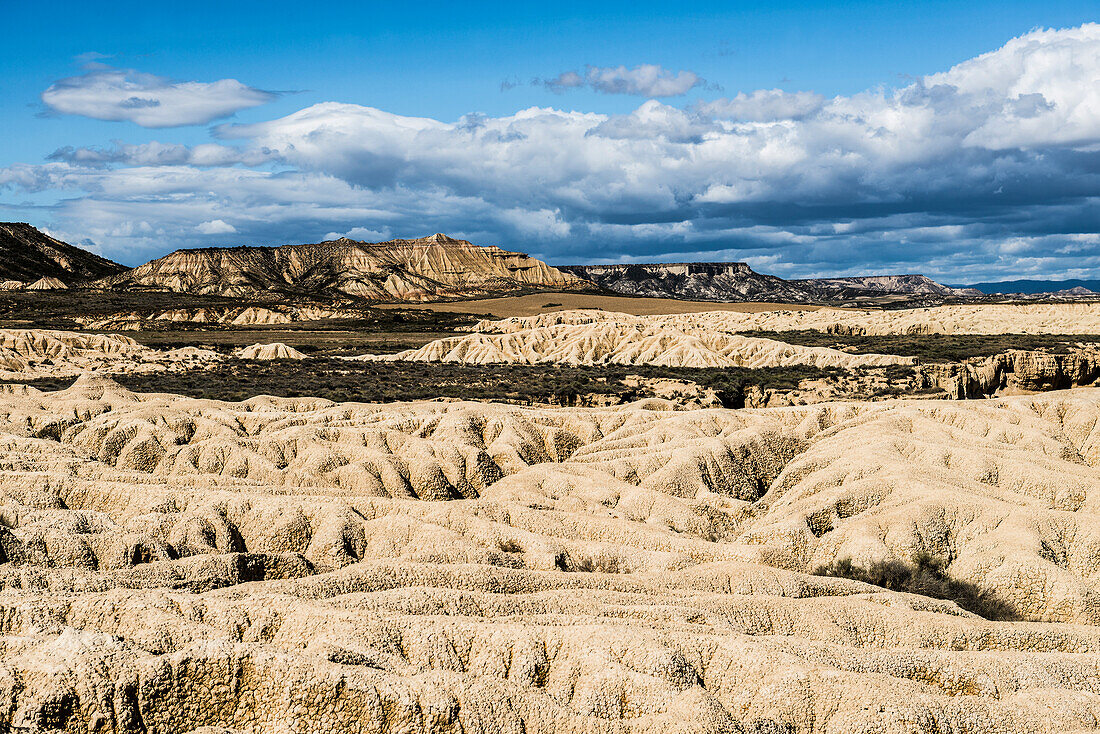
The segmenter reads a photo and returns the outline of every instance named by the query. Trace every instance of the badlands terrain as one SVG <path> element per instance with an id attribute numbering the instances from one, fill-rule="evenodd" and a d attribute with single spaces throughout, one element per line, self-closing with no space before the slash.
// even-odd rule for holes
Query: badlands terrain
<path id="1" fill-rule="evenodd" d="M 1100 315 L 1095 303 L 961 303 L 890 310 L 637 298 L 518 254 L 448 241 L 400 241 L 383 266 L 370 242 L 183 252 L 132 270 L 78 275 L 75 254 L 61 273 L 26 272 L 0 292 L 0 732 L 259 732 L 500 732 L 838 734 L 1081 732 L 1100 730 Z M 965 297 L 906 275 L 814 284 L 835 294 L 917 288 L 907 302 Z M 701 289 L 698 271 L 666 271 Z M 26 232 L 26 247 L 55 246 Z"/>
<path id="2" fill-rule="evenodd" d="M 395 311 L 221 305 L 69 317 L 74 329 L 0 329 L 0 666 L 0 730 L 95 732 L 1080 732 L 1100 729 L 1100 390 L 1050 390 L 1036 379 L 1096 380 L 1064 368 L 1090 364 L 1090 335 L 1100 335 L 1100 305 L 948 307 L 922 311 L 753 310 L 647 315 L 551 308 L 533 317 L 453 320 L 402 333 L 420 344 L 399 351 L 350 354 L 329 342 L 303 351 L 276 339 L 235 346 L 244 337 L 367 331 L 431 317 Z M 631 400 L 566 408 L 530 397 L 373 402 L 259 394 L 230 401 L 180 394 L 194 377 L 209 391 L 222 370 L 271 369 L 272 382 L 310 374 L 315 394 L 342 369 L 361 382 L 398 383 L 407 368 L 430 386 L 454 369 L 524 380 L 551 374 L 634 384 Z M 933 361 L 927 356 L 855 350 L 843 340 L 947 339 L 979 349 L 1029 338 L 1036 349 L 979 357 L 975 363 Z M 780 369 L 817 371 L 763 407 L 731 409 L 706 380 L 735 372 L 752 379 Z M 914 391 L 844 400 L 815 385 L 899 372 Z M 1003 380 L 973 401 L 939 383 L 997 358 Z M 812 333 L 832 346 L 785 343 L 778 336 Z M 105 317 L 126 333 L 99 333 Z"/>

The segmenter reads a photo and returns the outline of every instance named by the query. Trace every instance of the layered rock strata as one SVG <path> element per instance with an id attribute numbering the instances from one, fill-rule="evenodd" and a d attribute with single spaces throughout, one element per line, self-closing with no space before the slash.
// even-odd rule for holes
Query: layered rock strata
<path id="1" fill-rule="evenodd" d="M 505 294 L 528 290 L 593 290 L 594 285 L 522 253 L 510 252 L 494 246 L 484 247 L 438 234 L 419 239 L 371 243 L 342 239 L 315 244 L 262 247 L 209 248 L 178 251 L 101 282 L 104 287 L 127 290 L 148 289 L 260 299 L 357 297 L 383 301 L 421 301 Z"/>

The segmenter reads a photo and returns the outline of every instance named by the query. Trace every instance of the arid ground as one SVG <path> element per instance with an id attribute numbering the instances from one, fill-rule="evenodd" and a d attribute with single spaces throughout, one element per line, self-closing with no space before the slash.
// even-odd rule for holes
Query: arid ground
<path id="1" fill-rule="evenodd" d="M 1091 387 L 1099 375 L 1100 306 L 1085 304 L 955 307 L 905 311 L 806 310 L 751 303 L 736 309 L 551 293 L 422 309 L 346 309 L 154 300 L 67 311 L 56 296 L 22 294 L 40 306 L 0 332 L 0 702 L 0 727 L 16 731 L 471 732 L 1075 732 L 1096 730 L 1100 721 L 1100 392 Z"/>

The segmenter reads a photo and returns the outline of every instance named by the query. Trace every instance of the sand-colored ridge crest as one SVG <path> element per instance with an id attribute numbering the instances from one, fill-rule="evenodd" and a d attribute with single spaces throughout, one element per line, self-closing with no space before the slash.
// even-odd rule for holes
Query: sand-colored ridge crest
<path id="1" fill-rule="evenodd" d="M 43 277 L 33 282 L 26 286 L 26 290 L 49 290 L 68 289 L 67 285 L 59 279 L 54 277 Z"/>
<path id="2" fill-rule="evenodd" d="M 358 242 L 345 238 L 320 243 L 269 247 L 208 248 L 180 250 L 103 281 L 102 285 L 118 289 L 155 288 L 172 291 L 274 300 L 283 297 L 328 299 L 354 297 L 391 302 L 420 302 L 540 290 L 592 290 L 596 287 L 575 275 L 560 270 L 526 254 L 437 235 L 425 238 L 377 243 Z"/>
<path id="3" fill-rule="evenodd" d="M 307 358 L 305 354 L 281 342 L 273 343 L 257 343 L 241 349 L 237 352 L 237 356 L 242 359 L 265 360 L 275 360 L 284 359 L 301 360 Z"/>
<path id="4" fill-rule="evenodd" d="M 362 357 L 384 361 L 431 361 L 473 364 L 510 363 L 526 364 L 559 363 L 578 365 L 614 364 L 677 367 L 736 367 L 753 368 L 803 365 L 850 368 L 860 366 L 911 365 L 916 363 L 915 358 L 878 354 L 852 354 L 828 348 L 791 345 L 779 341 L 744 336 L 714 327 L 705 316 L 697 323 L 681 316 L 675 328 L 665 323 L 666 317 L 647 317 L 597 311 L 567 311 L 498 322 L 482 321 L 475 325 L 471 334 L 437 340 L 417 349 L 382 356 Z"/>
<path id="5" fill-rule="evenodd" d="M 157 350 L 142 345 L 129 337 L 117 334 L 92 334 L 77 332 L 36 329 L 0 329 L 0 375 L 6 379 L 32 379 L 38 377 L 52 377 L 75 376 L 89 371 L 110 373 L 131 372 L 142 373 L 169 370 L 188 370 L 217 361 L 222 358 L 212 351 L 193 348 L 170 350 Z"/>

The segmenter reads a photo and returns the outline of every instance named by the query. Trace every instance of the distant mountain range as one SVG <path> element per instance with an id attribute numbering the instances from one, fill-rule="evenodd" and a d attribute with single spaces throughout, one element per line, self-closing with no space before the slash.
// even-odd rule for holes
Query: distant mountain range
<path id="1" fill-rule="evenodd" d="M 48 282 L 55 280 L 67 285 L 91 281 L 126 271 L 126 267 L 80 248 L 73 246 L 49 236 L 27 223 L 0 223 L 0 281 L 10 281 L 30 284 L 44 279 Z"/>
<path id="2" fill-rule="evenodd" d="M 564 266 L 560 269 L 591 281 L 608 290 L 629 295 L 717 301 L 758 301 L 806 303 L 854 302 L 881 299 L 886 296 L 924 297 L 939 298 L 977 296 L 977 292 L 942 285 L 922 275 L 863 276 L 790 280 L 755 272 L 746 262 L 724 263 L 666 263 Z"/>
<path id="3" fill-rule="evenodd" d="M 354 298 L 390 302 L 415 302 L 499 296 L 536 291 L 603 291 L 635 296 L 730 302 L 745 301 L 908 306 L 987 298 L 999 293 L 1022 298 L 1088 298 L 1100 293 L 1100 280 L 1016 280 L 960 286 L 945 285 L 918 274 L 838 277 L 788 280 L 754 271 L 747 263 L 667 263 L 554 266 L 525 254 L 471 243 L 444 235 L 370 243 L 343 238 L 319 243 L 270 247 L 217 247 L 180 250 L 131 269 L 51 237 L 25 223 L 0 223 L 0 288 L 47 288 L 82 285 L 125 291 L 152 290 L 245 298 L 251 300 L 324 300 Z"/>
<path id="4" fill-rule="evenodd" d="M 1025 279 L 1017 280 L 978 283 L 962 287 L 973 289 L 985 294 L 1019 294 L 1032 295 L 1076 292 L 1081 295 L 1092 293 L 1100 294 L 1100 280 L 1084 280 L 1080 279 L 1058 280 L 1036 280 Z"/>
<path id="5" fill-rule="evenodd" d="M 941 284 L 923 275 L 915 274 L 901 275 L 863 276 L 795 280 L 790 282 L 806 285 L 822 296 L 838 296 L 855 292 L 886 294 L 901 294 L 952 297 L 962 297 L 979 295 L 974 289 L 965 287 L 954 287 Z"/>
<path id="6" fill-rule="evenodd" d="M 736 301 L 768 300 L 791 302 L 804 302 L 815 297 L 810 289 L 775 276 L 758 273 L 742 262 L 723 263 L 672 263 L 563 266 L 558 269 L 590 281 L 607 290 L 632 296 L 674 298 L 695 300 Z"/>

